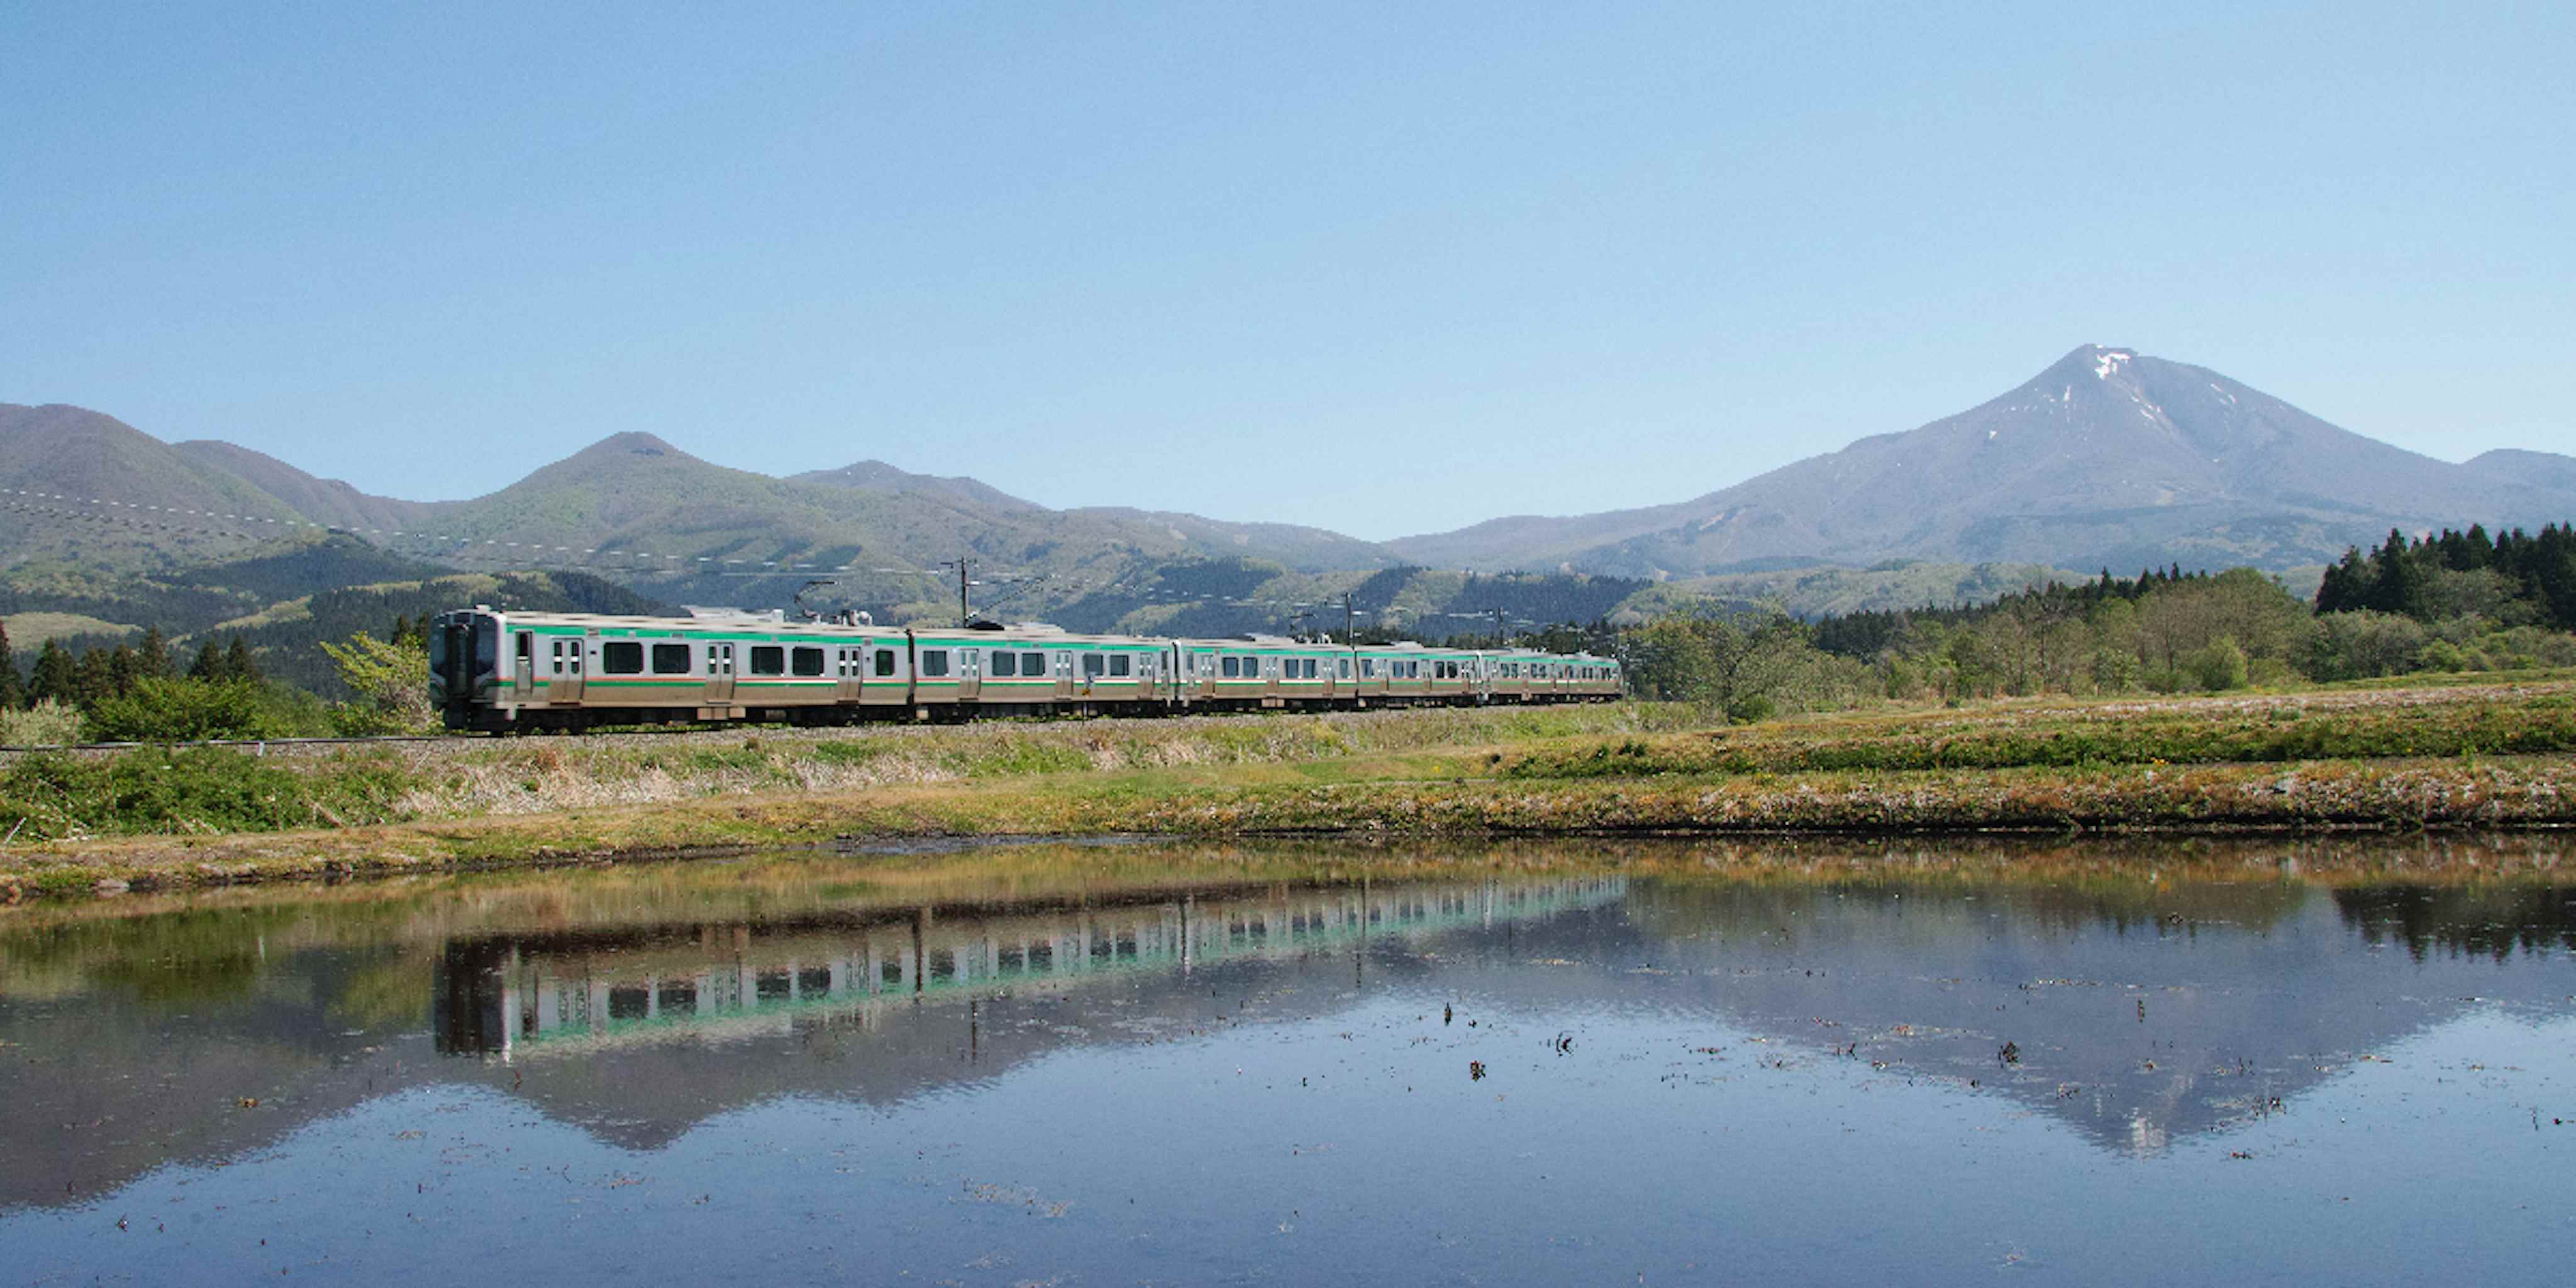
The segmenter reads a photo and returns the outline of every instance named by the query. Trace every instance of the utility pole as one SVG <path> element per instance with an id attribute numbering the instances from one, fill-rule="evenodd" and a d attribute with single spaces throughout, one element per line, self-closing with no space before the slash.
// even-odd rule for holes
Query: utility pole
<path id="1" fill-rule="evenodd" d="M 978 561 L 962 556 L 956 560 L 947 562 L 942 566 L 954 566 L 958 573 L 959 618 L 960 629 L 964 629 L 971 623 L 971 613 L 969 600 L 970 570 Z"/>
<path id="2" fill-rule="evenodd" d="M 1353 624 L 1354 613 L 1353 606 L 1353 596 L 1348 592 L 1341 597 L 1345 613 L 1345 630 L 1342 642 L 1346 646 L 1351 645 L 1355 639 Z"/>
<path id="3" fill-rule="evenodd" d="M 1505 610 L 1498 606 L 1493 612 L 1496 623 L 1496 650 L 1501 650 L 1507 647 L 1507 639 L 1505 621 Z"/>

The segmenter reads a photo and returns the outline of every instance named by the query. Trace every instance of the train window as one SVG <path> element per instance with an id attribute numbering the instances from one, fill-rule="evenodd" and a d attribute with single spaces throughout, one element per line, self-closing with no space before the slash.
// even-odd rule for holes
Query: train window
<path id="1" fill-rule="evenodd" d="M 1318 677 L 1318 659 L 1308 658 L 1302 661 L 1302 677 L 1310 680 Z"/>
<path id="2" fill-rule="evenodd" d="M 1045 655 L 1039 651 L 1021 652 L 1019 666 L 1021 674 L 1025 676 L 1043 678 L 1047 673 Z"/>
<path id="3" fill-rule="evenodd" d="M 874 672 L 877 677 L 893 677 L 897 672 L 897 655 L 893 649 L 876 649 L 874 660 Z"/>
<path id="4" fill-rule="evenodd" d="M 774 645 L 753 645 L 749 651 L 749 669 L 751 674 L 758 676 L 776 676 L 785 672 L 785 653 L 782 647 Z"/>
<path id="5" fill-rule="evenodd" d="M 1097 653 L 1087 653 L 1082 656 L 1081 668 L 1083 676 L 1086 680 L 1096 680 L 1105 673 L 1105 657 Z"/>
<path id="6" fill-rule="evenodd" d="M 518 661 L 522 664 L 517 668 L 520 674 L 525 675 L 533 673 L 533 635 L 527 632 L 515 632 L 515 651 Z"/>
<path id="7" fill-rule="evenodd" d="M 643 646 L 634 642 L 607 642 L 601 647 L 603 673 L 615 675 L 627 675 L 638 674 L 643 671 Z"/>
<path id="8" fill-rule="evenodd" d="M 1239 659 L 1233 655 L 1227 655 L 1222 658 L 1221 665 L 1221 673 L 1224 678 L 1237 678 L 1239 674 Z"/>
<path id="9" fill-rule="evenodd" d="M 943 677 L 949 674 L 949 653 L 945 650 L 923 650 L 919 656 L 919 674 L 924 677 Z"/>
<path id="10" fill-rule="evenodd" d="M 1018 675 L 1017 660 L 1018 654 L 1006 651 L 997 651 L 992 654 L 989 671 L 991 676 L 997 678 L 1014 678 Z"/>
<path id="11" fill-rule="evenodd" d="M 792 674 L 802 677 L 817 677 L 824 674 L 825 658 L 821 647 L 799 646 L 792 650 Z"/>
<path id="12" fill-rule="evenodd" d="M 1352 664 L 1351 659 L 1344 657 L 1336 660 L 1338 678 L 1348 680 L 1352 678 Z"/>
<path id="13" fill-rule="evenodd" d="M 656 674 L 686 674 L 690 669 L 691 646 L 686 643 L 656 643 L 651 646 L 652 671 Z"/>
<path id="14" fill-rule="evenodd" d="M 1133 663 L 1130 656 L 1125 654 L 1119 654 L 1109 657 L 1109 673 L 1113 678 L 1131 676 Z"/>

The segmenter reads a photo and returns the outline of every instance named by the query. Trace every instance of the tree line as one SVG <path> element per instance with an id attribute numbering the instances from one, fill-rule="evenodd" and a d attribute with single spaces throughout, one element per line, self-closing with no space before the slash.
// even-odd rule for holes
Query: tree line
<path id="1" fill-rule="evenodd" d="M 2471 615 L 2509 625 L 2539 625 L 2561 631 L 2576 630 L 2576 527 L 2548 524 L 2536 536 L 2517 528 L 2492 537 L 2481 524 L 2462 531 L 2445 529 L 2437 535 L 2413 539 L 2393 529 L 2381 545 L 2367 553 L 2355 546 L 2326 571 L 2314 601 L 2318 613 L 2365 611 L 2398 615 L 2429 624 Z"/>
<path id="2" fill-rule="evenodd" d="M 184 667 L 158 629 L 147 629 L 139 641 L 85 647 L 76 653 L 57 639 L 46 639 L 23 674 L 0 623 L 0 743 L 20 745 L 88 740 L 111 741 L 179 740 L 261 735 L 265 709 L 275 705 L 251 652 L 239 634 L 224 642 L 204 640 Z"/>
<path id="3" fill-rule="evenodd" d="M 1942 701 L 2030 695 L 2207 692 L 2299 680 L 2336 681 L 2432 671 L 2488 671 L 2576 665 L 2576 527 L 2553 525 L 2532 536 L 2517 529 L 2497 538 L 2475 525 L 2415 540 L 2396 532 L 2372 554 L 2355 549 L 2329 571 L 2313 600 L 2301 600 L 2272 577 L 2250 567 L 2212 573 L 2171 568 L 2071 584 L 2052 583 L 1972 606 L 1864 612 L 1800 621 L 1773 609 L 1705 603 L 1624 630 L 1616 646 L 1640 695 L 1706 702 L 1747 720 L 1778 710 L 1823 710 L 1877 700 Z"/>

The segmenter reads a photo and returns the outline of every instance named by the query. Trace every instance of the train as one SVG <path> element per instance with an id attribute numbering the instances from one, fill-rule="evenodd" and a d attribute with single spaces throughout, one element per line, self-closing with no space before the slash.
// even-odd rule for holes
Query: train
<path id="1" fill-rule="evenodd" d="M 1623 694 L 1622 666 L 1613 658 L 1518 649 L 1456 649 L 1411 643 L 1353 644 L 1266 635 L 1196 638 L 1077 634 L 1039 623 L 977 623 L 954 629 L 881 626 L 858 614 L 795 620 L 783 610 L 689 609 L 683 618 L 507 611 L 479 605 L 434 617 L 429 634 L 431 693 L 449 730 L 491 733 L 579 732 L 596 727 L 744 722 L 825 725 L 875 720 L 936 721 L 1002 716 L 1101 715 L 1615 701 Z"/>

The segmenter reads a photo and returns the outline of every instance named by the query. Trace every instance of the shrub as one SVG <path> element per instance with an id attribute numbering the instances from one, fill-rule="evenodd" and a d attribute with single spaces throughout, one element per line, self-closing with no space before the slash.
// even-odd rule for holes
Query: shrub
<path id="1" fill-rule="evenodd" d="M 138 680 L 127 694 L 100 701 L 89 710 L 89 728 L 93 737 L 101 741 L 167 742 L 280 736 L 261 686 L 253 681 L 214 681 L 181 678 Z"/>
<path id="2" fill-rule="evenodd" d="M 2404 616 L 2365 610 L 2322 614 L 2308 643 L 2302 667 L 2311 678 L 2328 681 L 2371 678 L 2409 673 L 2420 668 L 2422 656 L 2432 636 L 2422 624 Z"/>
<path id="3" fill-rule="evenodd" d="M 2244 687 L 2248 679 L 2248 660 L 2244 651 L 2231 636 L 2222 636 L 2185 656 L 2181 667 L 2193 685 L 2205 691 L 2218 692 Z"/>
<path id="4" fill-rule="evenodd" d="M 27 710 L 0 709 L 0 746 L 56 746 L 77 743 L 83 740 L 84 717 L 76 708 L 48 699 Z"/>

